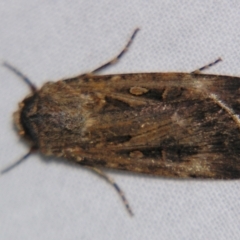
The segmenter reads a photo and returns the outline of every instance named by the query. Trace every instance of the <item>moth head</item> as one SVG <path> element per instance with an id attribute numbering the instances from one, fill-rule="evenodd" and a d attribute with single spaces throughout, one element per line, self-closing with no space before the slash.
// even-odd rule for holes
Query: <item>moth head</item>
<path id="1" fill-rule="evenodd" d="M 23 74 L 17 69 L 8 63 L 3 61 L 3 65 L 22 79 L 23 79 L 26 84 L 30 87 L 32 94 L 28 97 L 23 100 L 24 101 L 19 104 L 19 109 L 18 111 L 14 113 L 14 119 L 15 125 L 18 130 L 19 134 L 29 141 L 30 141 L 31 145 L 31 147 L 28 153 L 26 154 L 16 162 L 8 167 L 1 171 L 0 170 L 0 174 L 3 174 L 9 171 L 21 163 L 25 160 L 38 148 L 36 139 L 35 138 L 34 131 L 30 131 L 26 119 L 29 111 L 27 110 L 31 109 L 31 106 L 35 99 L 37 94 L 37 89 L 33 83 Z"/>
<path id="2" fill-rule="evenodd" d="M 22 137 L 29 142 L 32 147 L 37 148 L 38 148 L 38 142 L 37 133 L 34 126 L 34 122 L 33 119 L 35 118 L 36 114 L 36 107 L 35 102 L 37 98 L 37 93 L 32 94 L 23 100 L 19 105 L 19 109 L 14 114 L 14 120 L 15 126 L 20 136 Z"/>

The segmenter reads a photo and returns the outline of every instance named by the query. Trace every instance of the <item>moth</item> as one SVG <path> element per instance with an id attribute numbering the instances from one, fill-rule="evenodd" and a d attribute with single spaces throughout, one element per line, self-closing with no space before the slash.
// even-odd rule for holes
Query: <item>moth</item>
<path id="1" fill-rule="evenodd" d="M 128 210 L 132 214 L 131 210 L 122 192 L 116 183 L 101 171 L 100 168 L 107 168 L 167 177 L 186 178 L 235 179 L 240 178 L 240 78 L 236 77 L 202 74 L 201 71 L 219 62 L 221 59 L 190 73 L 142 73 L 107 75 L 97 75 L 96 73 L 118 61 L 128 48 L 139 29 L 136 29 L 124 49 L 113 59 L 90 73 L 55 82 L 47 82 L 39 89 L 24 75 L 8 63 L 3 64 L 22 78 L 31 88 L 31 94 L 20 103 L 18 111 L 14 115 L 14 120 L 20 136 L 28 142 L 31 150 L 17 163 L 2 171 L 3 174 L 27 158 L 34 151 L 38 151 L 47 156 L 54 156 L 72 161 L 91 168 L 112 183 L 115 188 L 120 194 Z"/>

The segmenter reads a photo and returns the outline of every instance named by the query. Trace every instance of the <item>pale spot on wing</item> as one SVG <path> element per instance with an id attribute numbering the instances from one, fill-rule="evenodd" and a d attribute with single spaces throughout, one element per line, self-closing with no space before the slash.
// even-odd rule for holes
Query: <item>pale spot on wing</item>
<path id="1" fill-rule="evenodd" d="M 181 127 L 186 127 L 186 121 L 180 116 L 179 115 L 177 112 L 178 111 L 174 112 L 174 113 L 171 117 L 172 121 Z"/>

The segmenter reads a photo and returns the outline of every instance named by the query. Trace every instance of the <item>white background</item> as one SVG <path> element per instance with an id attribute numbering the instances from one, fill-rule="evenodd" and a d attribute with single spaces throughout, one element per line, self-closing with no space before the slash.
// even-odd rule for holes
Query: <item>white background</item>
<path id="1" fill-rule="evenodd" d="M 0 60 L 6 60 L 21 70 L 39 87 L 47 80 L 57 80 L 90 71 L 116 55 L 122 48 L 136 27 L 142 28 L 129 51 L 118 64 L 108 69 L 102 73 L 152 72 L 157 71 L 179 71 L 190 72 L 220 57 L 224 60 L 206 72 L 210 73 L 240 76 L 240 1 L 216 1 L 210 0 L 188 1 L 140 1 L 106 0 L 100 1 L 60 0 L 9 0 L 0 2 Z M 133 218 L 129 217 L 116 193 L 111 186 L 97 176 L 82 168 L 60 161 L 55 158 L 46 158 L 35 154 L 26 162 L 6 175 L 0 176 L 0 239 L 26 239 L 132 239 L 240 239 L 240 181 L 171 180 L 128 173 L 107 171 L 109 175 L 115 179 L 125 192 L 135 214 Z M 28 146 L 20 141 L 13 128 L 12 113 L 17 109 L 17 105 L 29 92 L 28 87 L 17 77 L 4 67 L 0 67 L 0 170 L 15 161 L 28 151 Z"/>

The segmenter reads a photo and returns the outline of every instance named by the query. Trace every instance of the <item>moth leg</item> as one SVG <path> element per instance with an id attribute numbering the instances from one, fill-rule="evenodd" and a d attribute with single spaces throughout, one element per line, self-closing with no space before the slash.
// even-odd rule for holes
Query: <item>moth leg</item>
<path id="1" fill-rule="evenodd" d="M 205 70 L 215 65 L 221 61 L 223 60 L 220 58 L 219 58 L 213 62 L 210 63 L 196 70 L 191 72 L 191 73 L 195 74 L 199 74 L 200 72 Z"/>
<path id="2" fill-rule="evenodd" d="M 120 196 L 127 210 L 132 217 L 133 215 L 133 213 L 125 196 L 123 192 L 114 180 L 108 176 L 101 170 L 99 168 L 91 167 L 87 167 L 89 168 L 95 172 L 102 177 L 114 187 L 117 192 Z"/>
<path id="3" fill-rule="evenodd" d="M 108 62 L 99 67 L 91 72 L 91 74 L 95 74 L 95 73 L 104 69 L 118 62 L 119 60 L 124 54 L 128 49 L 136 35 L 139 30 L 139 28 L 138 28 L 136 29 L 135 29 L 131 37 L 122 51 L 114 58 Z"/>

